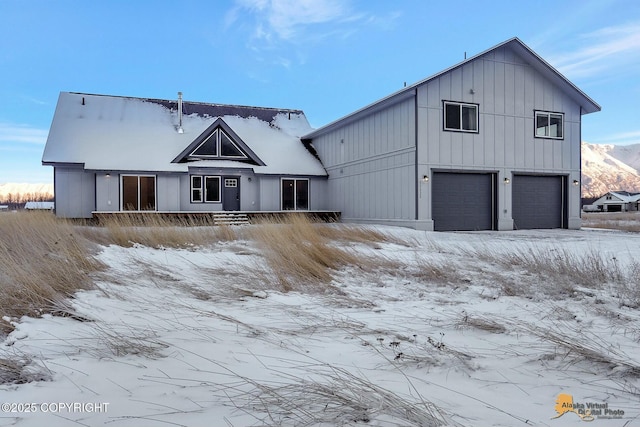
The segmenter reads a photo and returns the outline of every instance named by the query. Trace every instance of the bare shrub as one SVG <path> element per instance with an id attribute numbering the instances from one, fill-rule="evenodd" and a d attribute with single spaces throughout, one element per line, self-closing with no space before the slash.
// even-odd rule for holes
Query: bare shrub
<path id="1" fill-rule="evenodd" d="M 90 274 L 104 267 L 92 257 L 93 245 L 79 234 L 71 223 L 55 218 L 50 212 L 23 212 L 0 216 L 0 288 L 2 295 L 0 302 L 0 315 L 14 317 L 25 315 L 38 316 L 55 308 L 58 302 L 70 296 L 79 289 L 91 288 L 93 285 Z"/>

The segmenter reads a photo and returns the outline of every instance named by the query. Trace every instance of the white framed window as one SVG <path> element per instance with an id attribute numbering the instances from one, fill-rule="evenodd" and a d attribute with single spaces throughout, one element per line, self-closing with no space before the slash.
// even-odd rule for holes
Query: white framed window
<path id="1" fill-rule="evenodd" d="M 281 210 L 309 210 L 309 179 L 297 179 L 281 178 Z"/>
<path id="2" fill-rule="evenodd" d="M 478 133 L 478 126 L 479 104 L 474 104 L 464 103 L 449 101 L 443 101 L 443 112 L 444 130 L 447 131 Z"/>
<path id="3" fill-rule="evenodd" d="M 221 202 L 221 178 L 218 176 L 204 176 L 204 201 L 207 203 L 217 203 Z"/>
<path id="4" fill-rule="evenodd" d="M 221 203 L 221 176 L 216 176 L 191 175 L 191 203 Z"/>
<path id="5" fill-rule="evenodd" d="M 203 176 L 193 175 L 191 177 L 191 202 L 203 202 Z"/>
<path id="6" fill-rule="evenodd" d="M 217 128 L 191 152 L 190 156 L 201 158 L 218 158 L 241 159 L 247 159 L 246 155 L 223 129 Z"/>
<path id="7" fill-rule="evenodd" d="M 564 138 L 564 114 L 562 113 L 539 111 L 534 111 L 535 119 L 535 137 L 539 138 L 562 139 Z"/>
<path id="8" fill-rule="evenodd" d="M 121 175 L 121 210 L 126 211 L 143 211 L 156 210 L 156 175 Z"/>

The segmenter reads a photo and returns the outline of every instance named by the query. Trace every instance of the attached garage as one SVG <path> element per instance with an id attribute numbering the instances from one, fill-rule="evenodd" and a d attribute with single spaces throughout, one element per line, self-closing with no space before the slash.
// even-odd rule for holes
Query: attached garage
<path id="1" fill-rule="evenodd" d="M 523 175 L 513 175 L 512 197 L 513 203 L 512 211 L 515 229 L 540 229 L 567 228 L 567 207 L 566 186 L 567 178 L 563 176 Z"/>
<path id="2" fill-rule="evenodd" d="M 434 172 L 432 179 L 432 215 L 435 231 L 458 231 L 491 230 L 495 229 L 496 219 L 496 175 L 492 173 L 472 173 Z"/>

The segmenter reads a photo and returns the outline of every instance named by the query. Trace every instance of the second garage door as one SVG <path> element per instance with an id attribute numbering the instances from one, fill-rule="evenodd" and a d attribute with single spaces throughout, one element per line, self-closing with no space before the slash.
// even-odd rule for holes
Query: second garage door
<path id="1" fill-rule="evenodd" d="M 434 231 L 453 231 L 490 230 L 494 229 L 495 219 L 495 174 L 481 173 L 464 173 L 436 172 L 433 175 L 432 192 L 432 218 L 434 222 Z"/>
<path id="2" fill-rule="evenodd" d="M 566 177 L 558 176 L 514 175 L 512 193 L 513 206 L 512 210 L 515 230 L 516 229 L 566 228 L 566 197 L 565 193 L 566 183 Z"/>

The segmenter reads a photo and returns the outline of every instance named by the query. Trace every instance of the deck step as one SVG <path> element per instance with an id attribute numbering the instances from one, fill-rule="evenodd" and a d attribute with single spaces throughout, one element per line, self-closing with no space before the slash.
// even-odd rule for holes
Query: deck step
<path id="1" fill-rule="evenodd" d="M 241 213 L 225 212 L 223 213 L 217 213 L 213 214 L 213 219 L 215 224 L 218 225 L 228 226 L 231 225 L 249 225 L 250 223 L 247 213 Z"/>

